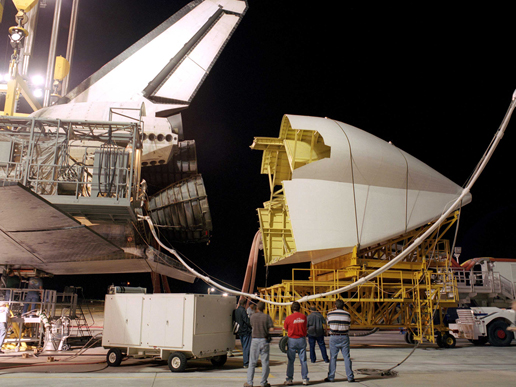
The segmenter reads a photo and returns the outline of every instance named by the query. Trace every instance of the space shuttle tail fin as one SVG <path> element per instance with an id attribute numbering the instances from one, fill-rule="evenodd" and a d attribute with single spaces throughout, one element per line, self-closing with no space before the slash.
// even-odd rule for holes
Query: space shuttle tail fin
<path id="1" fill-rule="evenodd" d="M 98 101 L 124 101 L 144 97 L 156 103 L 186 105 L 190 103 L 247 10 L 247 0 L 194 0 L 107 64 L 73 90 L 65 97 L 67 101 L 83 102 Z"/>

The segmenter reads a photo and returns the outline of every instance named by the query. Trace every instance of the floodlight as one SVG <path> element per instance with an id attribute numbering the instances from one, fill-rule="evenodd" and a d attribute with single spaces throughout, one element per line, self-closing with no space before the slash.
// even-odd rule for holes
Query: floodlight
<path id="1" fill-rule="evenodd" d="M 21 27 L 15 26 L 16 27 L 11 27 L 9 28 L 9 32 L 10 38 L 13 43 L 21 43 L 21 42 L 28 34 L 27 30 Z"/>
<path id="2" fill-rule="evenodd" d="M 31 78 L 31 80 L 33 85 L 35 86 L 39 86 L 44 84 L 44 77 L 40 75 L 36 75 Z"/>

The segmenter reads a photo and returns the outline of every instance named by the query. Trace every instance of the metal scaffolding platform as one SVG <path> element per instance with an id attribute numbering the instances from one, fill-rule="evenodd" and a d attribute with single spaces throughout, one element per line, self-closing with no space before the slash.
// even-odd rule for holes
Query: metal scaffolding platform
<path id="1" fill-rule="evenodd" d="M 19 183 L 28 188 L 57 208 L 73 216 L 82 216 L 92 222 L 105 220 L 119 222 L 135 219 L 131 198 L 138 197 L 139 183 L 139 162 L 141 142 L 141 128 L 138 122 L 100 122 L 69 120 L 52 120 L 29 117 L 11 117 L 1 116 L 0 121 L 0 181 L 4 183 Z"/>
<path id="2" fill-rule="evenodd" d="M 414 340 L 427 340 L 433 343 L 448 331 L 444 319 L 446 308 L 457 306 L 458 296 L 456 279 L 449 265 L 449 243 L 441 237 L 457 219 L 454 215 L 441 229 L 428 239 L 406 259 L 372 280 L 350 291 L 331 296 L 321 297 L 302 305 L 306 310 L 313 305 L 324 315 L 333 308 L 334 302 L 339 298 L 344 301 L 352 319 L 351 329 L 406 329 Z M 292 278 L 274 286 L 259 289 L 260 295 L 272 301 L 281 302 L 293 301 L 309 295 L 321 294 L 338 289 L 350 284 L 380 268 L 394 258 L 418 235 L 426 230 L 428 226 L 387 242 L 377 246 L 353 252 L 344 256 L 313 265 L 308 269 L 292 269 Z M 276 326 L 282 327 L 284 318 L 291 313 L 290 306 L 267 305 L 267 313 L 272 316 Z"/>

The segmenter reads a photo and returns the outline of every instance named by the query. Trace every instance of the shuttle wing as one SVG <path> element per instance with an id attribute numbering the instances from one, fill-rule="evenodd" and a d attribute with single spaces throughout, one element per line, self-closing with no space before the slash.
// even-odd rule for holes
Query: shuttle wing
<path id="1" fill-rule="evenodd" d="M 29 263 L 38 268 L 50 263 L 59 263 L 68 261 L 119 253 L 124 251 L 108 241 L 65 213 L 59 210 L 36 194 L 20 184 L 6 184 L 0 188 L 0 201 L 2 205 L 0 212 L 0 236 L 2 240 L 2 248 L 0 252 L 0 264 L 19 264 L 19 262 Z"/>
<path id="2" fill-rule="evenodd" d="M 0 265 L 27 265 L 56 275 L 67 274 L 130 273 L 148 272 L 152 271 L 191 283 L 196 278 L 184 269 L 182 265 L 171 258 L 150 248 L 146 253 L 135 250 L 133 254 L 128 253 L 85 226 L 27 188 L 17 183 L 5 183 L 0 188 L 0 252 Z"/>

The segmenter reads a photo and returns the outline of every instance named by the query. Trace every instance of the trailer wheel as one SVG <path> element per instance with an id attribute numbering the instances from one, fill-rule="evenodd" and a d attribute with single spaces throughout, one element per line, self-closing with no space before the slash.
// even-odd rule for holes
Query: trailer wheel
<path id="1" fill-rule="evenodd" d="M 406 343 L 413 345 L 415 343 L 414 338 L 413 332 L 407 331 L 404 336 Z"/>
<path id="2" fill-rule="evenodd" d="M 111 348 L 108 352 L 106 357 L 106 361 L 109 367 L 110 366 L 116 367 L 120 365 L 124 356 L 122 352 L 119 348 Z"/>
<path id="3" fill-rule="evenodd" d="M 174 372 L 182 372 L 186 369 L 187 359 L 185 355 L 183 353 L 179 352 L 175 352 L 171 354 L 170 355 L 168 359 L 168 365 L 171 371 Z"/>
<path id="4" fill-rule="evenodd" d="M 456 344 L 456 340 L 454 336 L 448 333 L 444 333 L 442 336 L 442 341 L 445 349 L 446 348 L 454 348 Z"/>
<path id="5" fill-rule="evenodd" d="M 227 359 L 227 355 L 219 355 L 221 356 L 216 356 L 211 358 L 210 360 L 213 365 L 217 367 L 221 367 L 226 363 Z"/>
<path id="6" fill-rule="evenodd" d="M 280 339 L 279 343 L 279 347 L 282 353 L 287 353 L 288 347 L 288 336 L 284 336 Z"/>
<path id="7" fill-rule="evenodd" d="M 497 320 L 492 322 L 488 326 L 488 336 L 490 344 L 494 346 L 509 346 L 514 337 L 513 333 L 507 330 L 509 324 L 502 320 Z"/>

